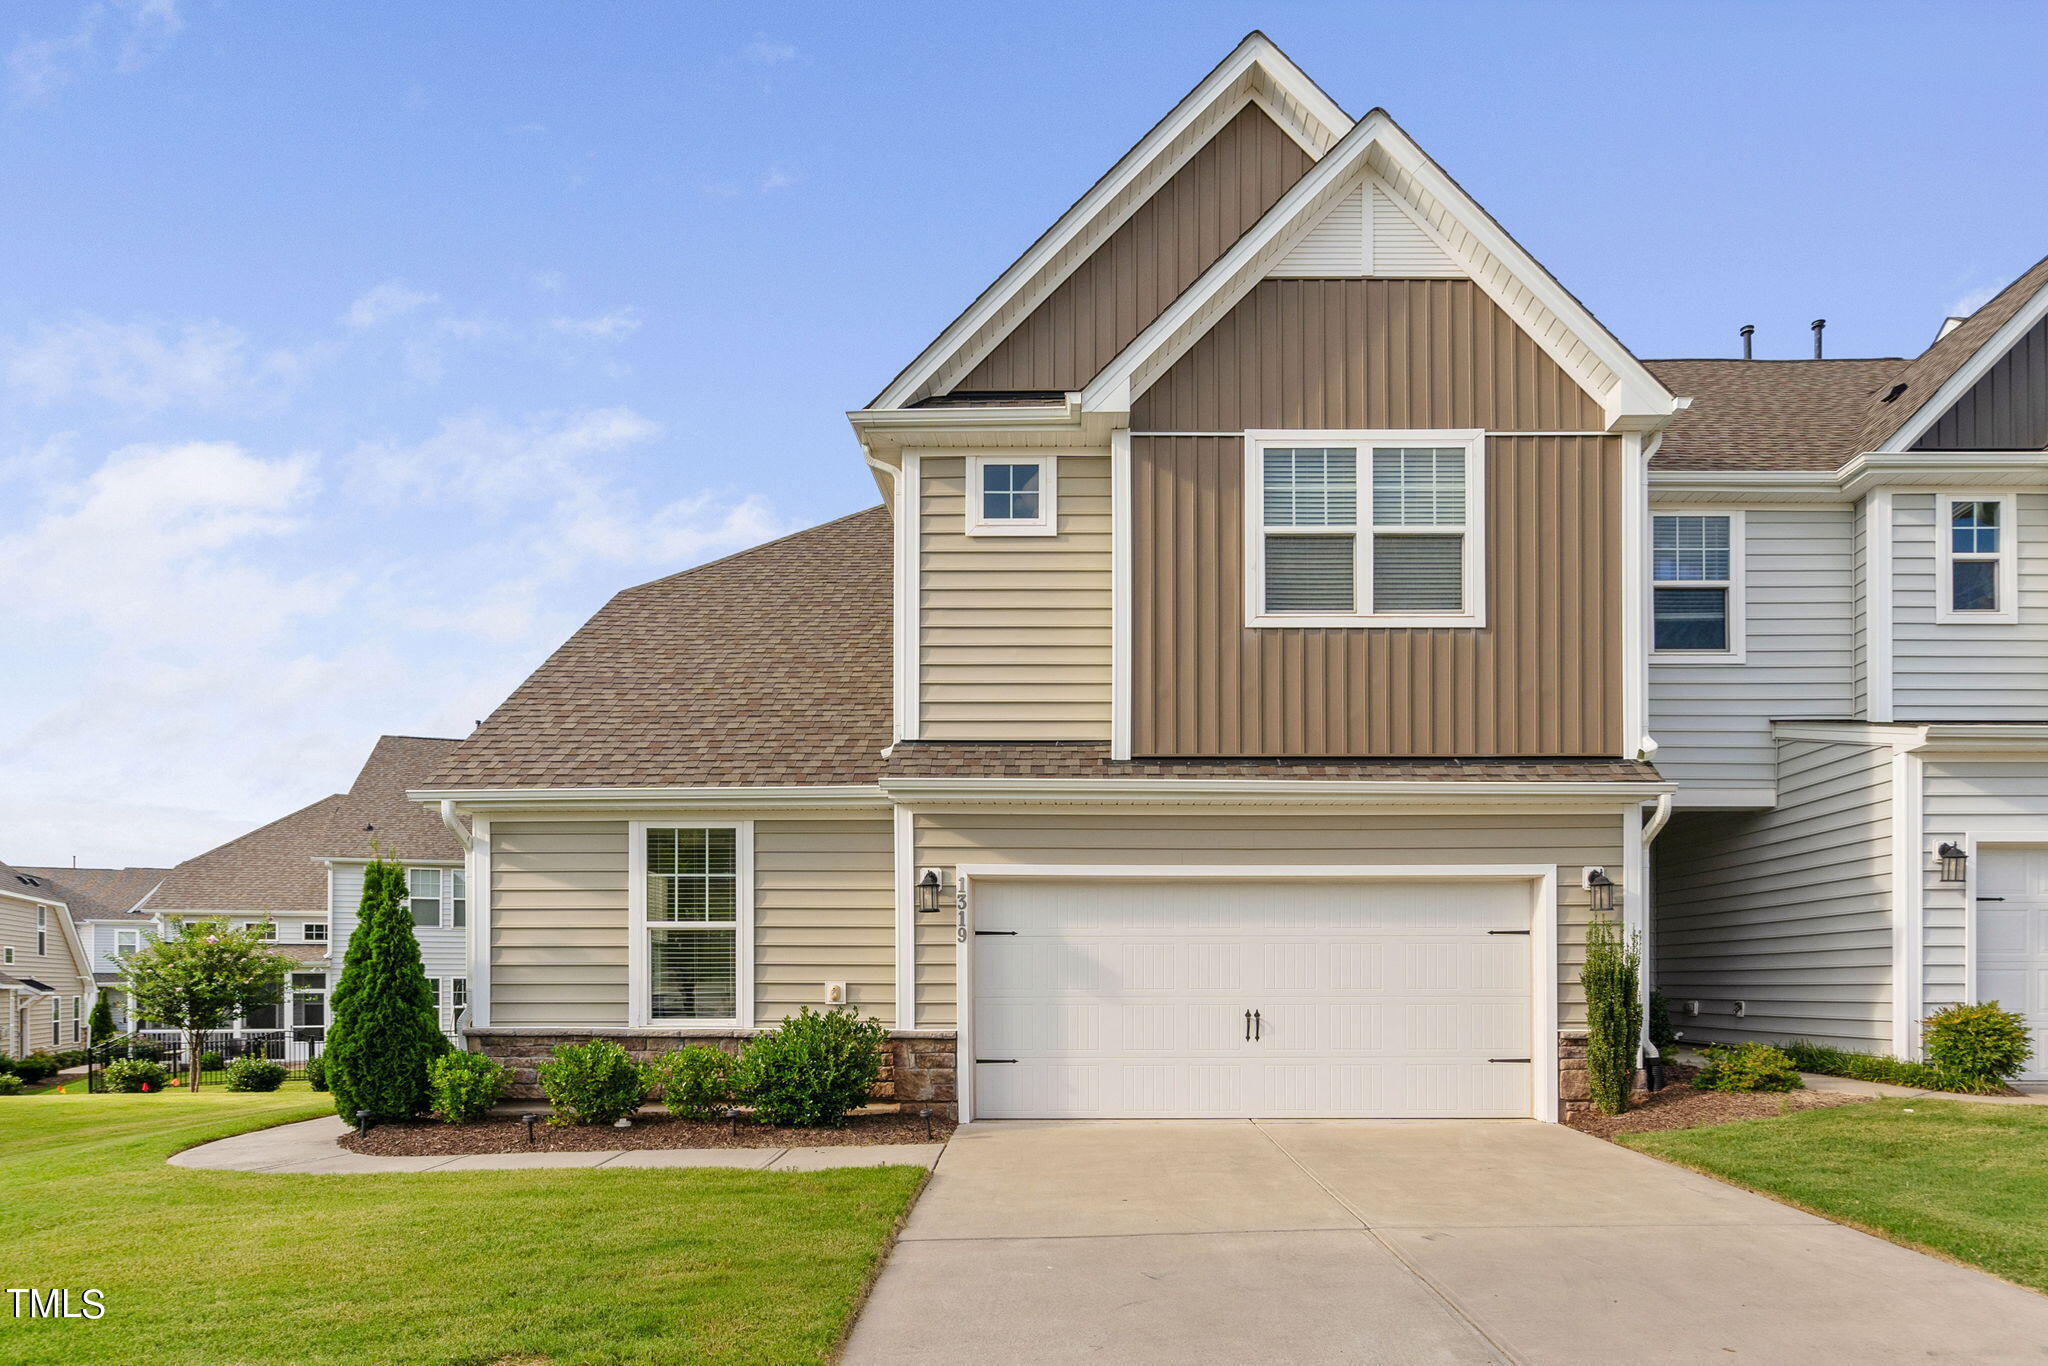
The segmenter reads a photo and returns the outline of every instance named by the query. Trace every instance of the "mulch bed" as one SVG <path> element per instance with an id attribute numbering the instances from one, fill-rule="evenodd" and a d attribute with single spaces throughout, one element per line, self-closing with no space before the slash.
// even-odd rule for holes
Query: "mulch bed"
<path id="1" fill-rule="evenodd" d="M 1608 1140 L 1625 1133 L 1693 1128 L 1867 1101 L 1873 1097 L 1833 1092 L 1802 1090 L 1783 1093 L 1725 1093 L 1695 1089 L 1690 1082 L 1697 1068 L 1675 1065 L 1667 1069 L 1667 1086 L 1655 1093 L 1635 1092 L 1628 1110 L 1619 1115 L 1580 1114 L 1569 1119 L 1569 1126 Z"/>
<path id="2" fill-rule="evenodd" d="M 387 1156 L 447 1156 L 509 1152 L 708 1148 L 806 1147 L 923 1143 L 948 1139 L 955 1125 L 934 1115 L 929 1133 L 924 1119 L 891 1111 L 851 1114 L 842 1128 L 779 1128 L 757 1124 L 743 1117 L 736 1127 L 726 1121 L 687 1121 L 659 1112 L 641 1112 L 629 1128 L 535 1124 L 530 1145 L 525 1125 L 515 1117 L 497 1114 L 474 1124 L 461 1125 L 422 1120 L 377 1125 L 364 1137 L 351 1132 L 339 1140 L 341 1146 L 357 1153 Z"/>

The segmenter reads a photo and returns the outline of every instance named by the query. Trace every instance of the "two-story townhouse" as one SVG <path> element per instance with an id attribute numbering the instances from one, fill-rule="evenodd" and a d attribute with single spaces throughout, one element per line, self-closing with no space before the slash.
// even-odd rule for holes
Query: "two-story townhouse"
<path id="1" fill-rule="evenodd" d="M 297 1038 L 318 1038 L 327 1024 L 327 999 L 357 920 L 365 865 L 378 854 L 405 864 L 413 919 L 427 975 L 437 994 L 442 1028 L 453 1032 L 467 1003 L 466 894 L 463 849 L 438 819 L 407 800 L 404 794 L 441 764 L 456 740 L 386 735 L 380 738 L 347 792 L 327 797 L 171 868 L 148 899 L 147 908 L 160 927 L 199 917 L 223 917 L 236 926 L 269 925 L 278 952 L 298 960 L 289 980 L 288 1000 L 236 1023 L 237 1033 L 289 1031 Z"/>
<path id="2" fill-rule="evenodd" d="M 38 874 L 0 864 L 0 1052 L 14 1057 L 34 1051 L 66 1049 L 81 1044 L 94 990 L 90 957 L 58 889 Z"/>
<path id="3" fill-rule="evenodd" d="M 1152 129 L 873 401 L 849 416 L 884 505 L 617 596 L 539 668 L 415 795 L 471 841 L 473 1045 L 526 1068 L 555 1041 L 612 1035 L 647 1050 L 768 1028 L 802 1005 L 847 1005 L 891 1026 L 897 1099 L 958 1104 L 961 1117 L 1528 1116 L 1554 1120 L 1572 1097 L 1583 931 L 1598 909 L 1642 924 L 1646 842 L 1672 789 L 1640 756 L 1647 728 L 1646 445 L 1680 406 L 1664 386 L 1380 109 L 1354 121 L 1263 36 L 1252 34 Z"/>
<path id="4" fill-rule="evenodd" d="M 107 993 L 117 1028 L 126 1029 L 128 1021 L 125 995 L 119 988 L 119 955 L 139 949 L 144 938 L 157 924 L 146 908 L 149 897 L 170 869 L 150 867 L 104 868 L 51 867 L 24 867 L 18 870 L 46 880 L 66 903 L 91 960 L 95 987 Z"/>
<path id="5" fill-rule="evenodd" d="M 1914 1057 L 1924 1015 L 1950 1002 L 1996 999 L 2033 1017 L 2038 1044 L 2031 1080 L 2048 1080 L 2048 437 L 2048 261 L 2040 262 L 1967 318 L 1949 320 L 1919 358 L 1796 362 L 1681 361 L 1652 366 L 1666 383 L 1695 397 L 1652 461 L 1655 562 L 1650 699 L 1658 767 L 1678 784 L 1677 813 L 1657 846 L 1654 939 L 1658 979 L 1690 1039 L 1805 1039 Z"/>

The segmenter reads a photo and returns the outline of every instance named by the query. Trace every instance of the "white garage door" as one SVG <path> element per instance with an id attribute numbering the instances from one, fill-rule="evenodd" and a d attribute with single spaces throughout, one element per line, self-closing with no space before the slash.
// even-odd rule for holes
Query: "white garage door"
<path id="1" fill-rule="evenodd" d="M 1527 1117 L 1531 1112 L 1531 888 L 1527 882 L 1096 882 L 1051 880 L 979 883 L 974 889 L 974 1112 L 981 1117 Z"/>
<path id="2" fill-rule="evenodd" d="M 1983 850 L 1977 882 L 1977 997 L 2029 1015 L 2036 1050 L 2021 1080 L 2048 1081 L 2048 849 L 2028 847 Z"/>

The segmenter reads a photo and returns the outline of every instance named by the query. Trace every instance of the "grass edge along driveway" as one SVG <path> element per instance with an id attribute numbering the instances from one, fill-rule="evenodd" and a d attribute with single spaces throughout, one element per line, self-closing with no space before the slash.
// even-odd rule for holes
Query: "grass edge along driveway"
<path id="1" fill-rule="evenodd" d="M 2034 1290 L 2048 1292 L 2048 1107 L 1915 1100 L 1884 1100 L 1701 1128 L 1622 1135 L 1623 1144 L 1913 1248 L 1981 1269 Z"/>
<path id="2" fill-rule="evenodd" d="M 167 1156 L 199 1142 L 331 1111 L 324 1095 L 241 1095 L 209 1090 L 141 1095 L 46 1095 L 0 1099 L 0 1284 L 104 1292 L 107 1313 L 100 1321 L 16 1319 L 0 1295 L 0 1361 L 84 1366 L 224 1366 L 228 1363 L 519 1363 L 597 1366 L 631 1363 L 795 1363 L 828 1361 L 926 1173 L 919 1167 L 856 1168 L 811 1173 L 638 1169 L 308 1176 L 201 1171 L 165 1166 Z"/>

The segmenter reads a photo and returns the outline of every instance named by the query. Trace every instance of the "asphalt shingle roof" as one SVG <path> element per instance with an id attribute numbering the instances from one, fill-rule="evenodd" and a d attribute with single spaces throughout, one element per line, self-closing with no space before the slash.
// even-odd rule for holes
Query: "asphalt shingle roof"
<path id="1" fill-rule="evenodd" d="M 1666 431 L 1651 468 L 1661 470 L 1833 470 L 1863 448 L 1857 444 L 1872 399 L 1882 394 L 1909 363 L 1897 358 L 1810 361 L 1664 360 L 1644 363 L 1671 393 L 1693 398 L 1691 407 L 1678 413 Z"/>
<path id="2" fill-rule="evenodd" d="M 887 777 L 950 778 L 1032 777 L 1098 779 L 1125 778 L 1181 778 L 1484 781 L 1660 781 L 1654 766 L 1629 760 L 1590 758 L 1478 758 L 1456 759 L 1398 758 L 1180 758 L 1111 760 L 1107 743 L 1072 741 L 966 742 L 914 741 L 895 744 L 887 763 Z"/>
<path id="3" fill-rule="evenodd" d="M 20 870 L 46 879 L 57 890 L 51 894 L 66 902 L 75 920 L 148 920 L 148 912 L 133 910 L 162 880 L 171 870 L 157 867 L 100 868 L 26 867 Z"/>

